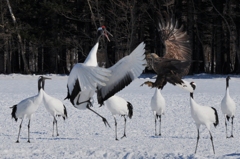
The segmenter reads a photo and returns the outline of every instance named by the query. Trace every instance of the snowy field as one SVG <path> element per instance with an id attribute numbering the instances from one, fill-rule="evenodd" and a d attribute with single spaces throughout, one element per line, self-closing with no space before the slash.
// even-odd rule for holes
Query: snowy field
<path id="1" fill-rule="evenodd" d="M 89 158 L 96 159 L 107 158 L 109 159 L 122 158 L 126 159 L 153 158 L 159 159 L 164 158 L 197 158 L 201 159 L 206 158 L 240 158 L 240 76 L 231 76 L 230 85 L 230 94 L 236 103 L 237 107 L 236 116 L 234 120 L 234 138 L 226 139 L 225 132 L 224 118 L 221 112 L 220 103 L 225 93 L 225 76 L 220 76 L 216 75 L 212 76 L 203 74 L 191 76 L 187 76 L 185 80 L 190 82 L 193 81 L 198 85 L 194 94 L 194 99 L 200 104 L 214 107 L 218 110 L 220 124 L 215 128 L 211 127 L 215 147 L 216 155 L 213 154 L 211 143 L 207 129 L 201 125 L 200 130 L 200 137 L 197 154 L 194 154 L 197 132 L 193 119 L 191 117 L 189 101 L 190 98 L 189 93 L 177 87 L 167 84 L 162 92 L 166 102 L 166 112 L 162 119 L 162 137 L 154 137 L 154 119 L 153 114 L 150 108 L 150 100 L 155 90 L 146 86 L 140 87 L 143 82 L 149 80 L 150 75 L 143 75 L 117 94 L 132 103 L 134 110 L 132 119 L 127 119 L 127 138 L 120 139 L 119 141 L 115 141 L 114 120 L 109 110 L 104 106 L 100 108 L 97 103 L 96 96 L 93 109 L 105 117 L 111 126 L 111 128 L 106 127 L 100 118 L 88 110 L 79 110 L 73 107 L 68 100 L 63 101 L 66 96 L 67 92 L 66 86 L 68 76 L 52 75 L 45 75 L 53 79 L 45 82 L 45 92 L 52 96 L 62 100 L 66 107 L 68 112 L 68 117 L 64 122 L 62 118 L 58 118 L 59 133 L 60 137 L 52 137 L 52 124 L 53 118 L 46 110 L 42 103 L 31 121 L 31 143 L 27 143 L 27 119 L 23 123 L 20 139 L 20 143 L 16 143 L 20 120 L 16 123 L 11 117 L 11 111 L 10 107 L 26 98 L 37 94 L 37 84 L 38 76 L 13 74 L 11 75 L 0 75 L 0 110 L 1 114 L 0 119 L 0 158 L 7 158 L 11 159 L 22 158 L 53 158 L 57 159 L 64 158 Z M 123 134 L 123 117 L 118 116 L 118 137 L 120 138 Z M 230 123 L 229 125 L 229 134 L 230 132 Z"/>

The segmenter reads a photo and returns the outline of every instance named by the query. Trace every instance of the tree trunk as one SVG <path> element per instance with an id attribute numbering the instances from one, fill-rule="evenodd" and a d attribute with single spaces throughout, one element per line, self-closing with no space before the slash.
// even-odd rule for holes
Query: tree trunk
<path id="1" fill-rule="evenodd" d="M 211 42 L 211 73 L 214 74 L 216 73 L 215 68 L 215 61 L 216 63 L 215 58 L 215 37 L 216 31 L 214 27 L 214 24 L 211 24 L 212 29 Z"/>
<path id="2" fill-rule="evenodd" d="M 7 58 L 7 67 L 6 71 L 7 69 L 6 73 L 8 74 L 12 73 L 11 70 L 11 64 L 12 52 L 11 43 L 11 39 L 8 39 L 8 45 Z"/>
<path id="3" fill-rule="evenodd" d="M 199 57 L 197 50 L 196 52 L 193 46 L 195 46 L 195 42 L 194 35 L 195 37 L 194 30 L 194 10 L 192 0 L 188 0 L 188 5 L 187 20 L 187 34 L 188 32 L 190 43 L 191 41 L 192 57 L 196 58 L 195 57 L 199 58 L 197 57 Z M 195 72 L 198 72 L 199 69 L 199 65 L 193 65 L 196 67 L 191 67 L 189 70 L 189 74 L 192 74 L 193 70 L 195 70 Z"/>
<path id="4" fill-rule="evenodd" d="M 235 73 L 240 74 L 240 24 L 238 23 L 237 24 L 236 26 L 237 30 L 236 38 L 237 38 L 235 45 L 236 51 L 235 64 L 234 71 Z M 240 19 L 239 17 L 236 19 L 240 21 Z"/>
<path id="5" fill-rule="evenodd" d="M 6 38 L 6 40 L 4 48 L 4 66 L 3 73 L 7 73 L 7 67 L 8 53 L 8 38 Z"/>
<path id="6" fill-rule="evenodd" d="M 20 45 L 20 48 L 23 61 L 24 67 L 24 72 L 28 74 L 30 73 L 29 69 L 28 68 L 27 61 L 25 55 L 25 49 L 24 51 L 23 46 L 21 36 L 18 30 L 19 30 L 17 24 L 16 19 L 12 11 L 11 4 L 10 6 L 9 0 L 7 0 L 7 3 L 11 17 L 13 21 L 17 35 L 17 38 Z"/>

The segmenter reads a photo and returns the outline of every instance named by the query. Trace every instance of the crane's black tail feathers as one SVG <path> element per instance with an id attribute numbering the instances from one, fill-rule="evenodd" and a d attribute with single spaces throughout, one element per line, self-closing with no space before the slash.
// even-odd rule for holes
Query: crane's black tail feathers
<path id="1" fill-rule="evenodd" d="M 133 114 L 133 107 L 131 103 L 129 102 L 127 102 L 127 106 L 129 111 L 128 116 L 130 119 L 132 118 Z"/>
<path id="2" fill-rule="evenodd" d="M 17 105 L 15 105 L 9 108 L 12 108 L 12 114 L 11 112 L 12 118 L 14 118 L 17 123 L 18 118 L 16 117 Z"/>
<path id="3" fill-rule="evenodd" d="M 69 117 L 67 115 L 67 111 L 65 105 L 63 105 L 64 107 L 64 115 L 66 116 L 63 116 L 64 121 L 65 119 L 65 118 Z"/>
<path id="4" fill-rule="evenodd" d="M 216 127 L 219 123 L 218 115 L 217 110 L 213 107 L 211 108 L 214 110 L 215 114 L 215 123 L 212 124 Z"/>
<path id="5" fill-rule="evenodd" d="M 226 116 L 228 122 L 230 118 L 228 115 L 227 115 Z"/>

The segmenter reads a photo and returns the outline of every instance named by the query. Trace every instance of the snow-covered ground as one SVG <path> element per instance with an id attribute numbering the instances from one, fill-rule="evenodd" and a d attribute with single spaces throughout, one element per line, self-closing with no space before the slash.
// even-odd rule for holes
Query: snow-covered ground
<path id="1" fill-rule="evenodd" d="M 115 141 L 114 124 L 114 120 L 109 110 L 104 106 L 100 108 L 97 103 L 96 96 L 93 109 L 105 117 L 111 125 L 111 128 L 106 127 L 100 118 L 88 110 L 79 110 L 73 107 L 68 100 L 63 101 L 67 94 L 66 84 L 68 76 L 52 75 L 45 75 L 52 78 L 52 80 L 46 81 L 45 90 L 47 94 L 62 100 L 66 106 L 68 113 L 68 118 L 64 122 L 62 118 L 58 118 L 59 133 L 60 137 L 52 137 L 52 124 L 53 118 L 46 110 L 42 103 L 31 121 L 31 143 L 27 143 L 27 127 L 28 121 L 24 119 L 20 139 L 20 143 L 16 143 L 20 120 L 16 123 L 11 117 L 11 111 L 10 107 L 26 98 L 37 94 L 37 84 L 38 76 L 13 74 L 11 75 L 0 75 L 0 142 L 0 158 L 57 158 L 55 159 L 64 158 L 110 158 L 108 159 L 121 158 L 127 159 L 134 158 L 154 158 L 158 159 L 163 158 L 240 158 L 240 76 L 232 76 L 230 83 L 230 94 L 237 104 L 236 116 L 234 120 L 234 138 L 226 139 L 225 132 L 224 118 L 221 112 L 220 104 L 225 92 L 225 76 L 209 75 L 202 74 L 192 76 L 188 76 L 184 79 L 189 82 L 193 81 L 198 85 L 194 94 L 194 99 L 200 104 L 215 107 L 218 111 L 220 123 L 217 128 L 211 127 L 215 147 L 216 155 L 213 154 L 211 143 L 207 129 L 203 125 L 200 129 L 200 137 L 197 154 L 194 154 L 197 134 L 196 127 L 190 113 L 189 97 L 189 93 L 177 87 L 167 84 L 162 92 L 166 102 L 166 112 L 162 119 L 162 136 L 158 137 L 154 136 L 154 119 L 153 114 L 150 108 L 150 100 L 155 90 L 146 86 L 140 87 L 143 82 L 149 79 L 150 75 L 143 75 L 117 94 L 132 103 L 134 109 L 133 118 L 127 120 L 127 138 L 120 139 L 119 141 Z M 118 116 L 118 133 L 119 139 L 123 134 L 123 117 Z M 229 125 L 229 134 L 230 132 L 230 123 Z"/>

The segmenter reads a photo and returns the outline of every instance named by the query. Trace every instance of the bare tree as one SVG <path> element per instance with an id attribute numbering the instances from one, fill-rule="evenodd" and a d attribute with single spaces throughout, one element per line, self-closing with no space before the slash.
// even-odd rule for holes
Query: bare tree
<path id="1" fill-rule="evenodd" d="M 30 73 L 29 70 L 27 63 L 27 61 L 25 55 L 25 49 L 24 51 L 23 46 L 24 48 L 21 36 L 19 32 L 19 30 L 16 19 L 13 13 L 9 0 L 5 0 L 7 1 L 8 8 L 12 19 L 15 27 L 15 30 L 17 34 L 17 38 L 19 43 L 19 47 L 21 52 L 22 57 L 24 66 L 24 70 L 26 73 Z"/>

